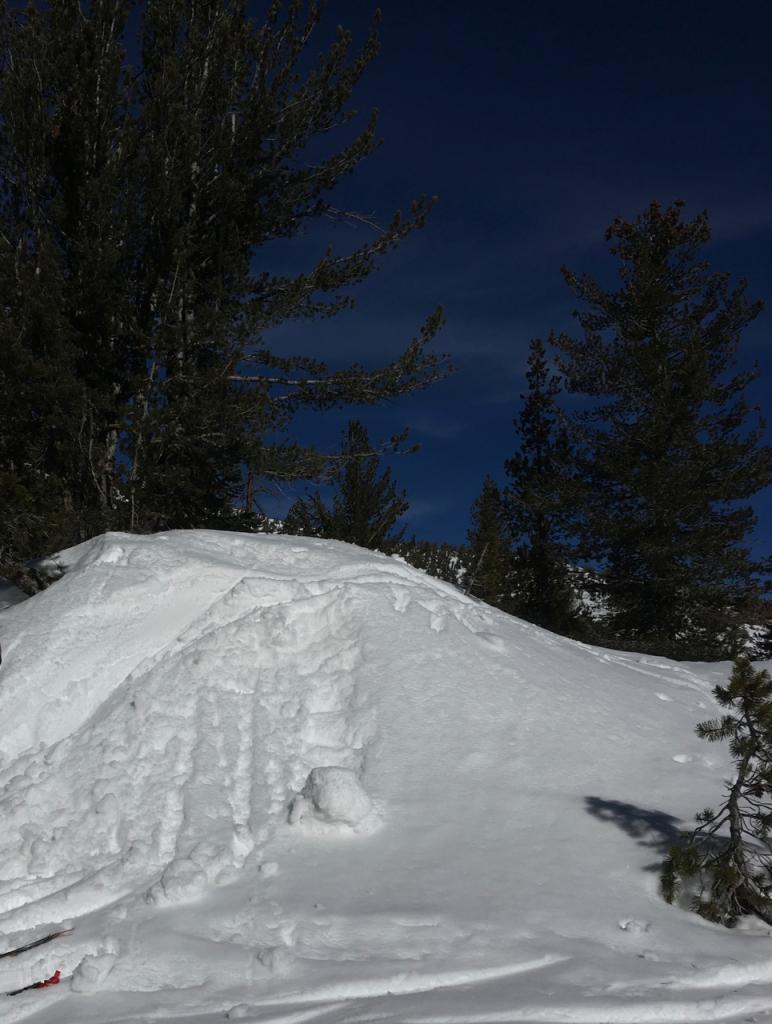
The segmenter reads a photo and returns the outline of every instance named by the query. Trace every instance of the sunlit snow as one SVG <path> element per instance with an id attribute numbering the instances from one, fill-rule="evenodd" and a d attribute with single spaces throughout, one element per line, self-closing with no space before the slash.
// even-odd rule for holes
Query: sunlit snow
<path id="1" fill-rule="evenodd" d="M 728 677 L 728 665 L 697 665 L 611 652 L 565 640 L 494 610 L 396 560 L 337 542 L 201 531 L 142 537 L 112 534 L 63 553 L 64 577 L 39 595 L 0 612 L 0 953 L 65 925 L 74 931 L 17 957 L 0 958 L 0 992 L 61 974 L 61 984 L 3 999 L 0 1020 L 48 1024 L 212 1024 L 226 1020 L 281 1024 L 588 1022 L 772 1021 L 772 938 L 768 927 L 748 919 L 732 932 L 660 900 L 657 869 L 669 845 L 698 809 L 719 799 L 730 762 L 725 748 L 696 739 L 693 726 L 716 711 L 711 687 Z"/>

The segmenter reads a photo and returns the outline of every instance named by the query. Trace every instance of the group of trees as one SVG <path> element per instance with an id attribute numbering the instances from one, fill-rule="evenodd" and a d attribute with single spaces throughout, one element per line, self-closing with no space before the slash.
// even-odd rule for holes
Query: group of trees
<path id="1" fill-rule="evenodd" d="M 709 234 L 706 216 L 685 220 L 682 207 L 652 205 L 634 221 L 615 220 L 607 234 L 622 277 L 616 291 L 566 269 L 565 280 L 581 301 L 578 339 L 561 334 L 532 342 L 524 400 L 516 422 L 519 448 L 505 466 L 508 481 L 501 493 L 490 479 L 474 508 L 469 547 L 454 561 L 392 531 L 407 502 L 389 479 L 377 486 L 377 456 L 362 425 L 352 421 L 341 453 L 331 456 L 295 441 L 290 425 L 297 410 L 372 404 L 429 385 L 449 369 L 429 345 L 443 318 L 436 310 L 401 354 L 387 366 L 331 369 L 316 354 L 291 354 L 270 348 L 265 335 L 286 320 L 334 315 L 351 303 L 350 288 L 371 273 L 382 256 L 424 223 L 431 203 L 421 199 L 380 229 L 332 205 L 329 194 L 377 145 L 374 118 L 355 130 L 348 101 L 379 46 L 375 26 L 358 51 L 343 28 L 328 46 L 313 44 L 323 14 L 315 2 L 273 0 L 260 23 L 250 20 L 242 0 L 203 5 L 191 0 L 92 0 L 0 6 L 0 522 L 0 572 L 109 528 L 144 531 L 187 526 L 250 527 L 257 489 L 264 480 L 328 480 L 341 489 L 329 510 L 318 492 L 294 505 L 290 527 L 376 546 L 401 544 L 406 556 L 457 576 L 460 557 L 468 590 L 551 629 L 578 636 L 588 625 L 576 602 L 576 565 L 588 565 L 608 642 L 675 654 L 723 653 L 730 645 L 733 622 L 759 595 L 760 567 L 742 546 L 755 520 L 746 500 L 772 479 L 772 453 L 742 394 L 756 373 L 732 369 L 740 335 L 761 308 L 725 275 L 711 272 L 699 253 Z M 353 251 L 328 251 L 293 275 L 270 270 L 270 243 L 290 238 L 320 219 L 358 224 L 365 233 Z"/>
<path id="2" fill-rule="evenodd" d="M 763 585 L 771 565 L 753 559 L 744 542 L 756 519 L 746 500 L 772 480 L 772 447 L 762 444 L 763 425 L 743 395 L 758 371 L 736 372 L 734 363 L 742 331 L 759 313 L 761 304 L 747 300 L 744 283 L 732 287 L 727 274 L 711 272 L 700 253 L 710 234 L 706 214 L 686 220 L 681 202 L 666 209 L 654 202 L 635 221 L 616 220 L 606 233 L 622 279 L 617 291 L 604 288 L 592 278 L 564 271 L 565 278 L 584 305 L 577 315 L 581 337 L 554 334 L 531 342 L 525 391 L 514 425 L 519 448 L 505 464 L 506 486 L 501 488 L 488 476 L 472 509 L 468 545 L 461 548 L 407 540 L 397 524 L 409 505 L 387 471 L 379 476 L 378 459 L 362 424 L 351 421 L 338 455 L 329 507 L 319 491 L 295 503 L 283 524 L 287 531 L 329 537 L 393 552 L 500 608 L 559 633 L 621 647 L 698 659 L 731 656 L 743 644 L 742 626 L 764 614 Z"/>
<path id="3" fill-rule="evenodd" d="M 296 355 L 270 348 L 265 332 L 293 318 L 329 317 L 351 304 L 349 289 L 373 271 L 381 257 L 423 224 L 432 202 L 420 199 L 381 228 L 331 204 L 329 194 L 378 144 L 374 115 L 357 130 L 352 124 L 351 93 L 379 47 L 376 26 L 358 51 L 343 28 L 328 47 L 314 43 L 323 13 L 314 1 L 269 2 L 263 22 L 252 22 L 243 1 L 139 0 L 42 0 L 25 6 L 4 2 L 0 8 L 0 327 L 0 571 L 10 571 L 25 559 L 112 528 L 146 531 L 174 527 L 234 525 L 234 508 L 251 513 L 257 480 L 319 477 L 329 469 L 322 452 L 297 444 L 288 428 L 297 409 L 370 404 L 423 387 L 447 373 L 447 362 L 429 349 L 443 316 L 436 310 L 394 362 L 374 368 L 357 364 L 334 370 L 312 352 Z M 312 264 L 291 274 L 271 270 L 270 242 L 296 237 L 309 223 L 323 219 L 359 227 L 361 243 L 351 251 L 324 250 Z"/>
<path id="4" fill-rule="evenodd" d="M 613 645 L 684 657 L 725 657 L 738 641 L 738 630 L 762 594 L 772 561 L 754 560 L 745 542 L 756 520 L 747 500 L 772 481 L 772 447 L 761 442 L 764 425 L 744 395 L 759 370 L 737 371 L 735 361 L 742 330 L 759 314 L 762 304 L 748 300 L 744 281 L 734 286 L 727 274 L 711 272 L 700 251 L 710 237 L 706 214 L 687 220 L 680 201 L 667 209 L 654 202 L 635 221 L 615 220 L 606 234 L 619 268 L 620 287 L 610 290 L 591 277 L 564 270 L 565 280 L 584 305 L 576 314 L 582 335 L 551 334 L 548 346 L 538 339 L 531 343 L 526 392 L 516 425 L 520 449 L 505 465 L 509 483 L 498 497 L 498 516 L 491 512 L 494 485 L 487 481 L 477 505 L 478 518 L 486 507 L 485 555 L 492 584 L 485 597 L 540 624 L 575 636 L 589 625 L 576 599 L 576 564 L 590 566 L 584 582 L 605 614 L 594 626 L 595 637 Z M 490 539 L 494 523 L 511 547 Z M 480 548 L 481 526 L 476 525 L 471 541 Z M 551 371 L 547 353 L 553 357 L 557 374 Z"/>

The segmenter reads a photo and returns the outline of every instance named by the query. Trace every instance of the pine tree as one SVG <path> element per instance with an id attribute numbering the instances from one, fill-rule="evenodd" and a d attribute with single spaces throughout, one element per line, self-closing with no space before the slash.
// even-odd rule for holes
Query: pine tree
<path id="1" fill-rule="evenodd" d="M 510 610 L 512 603 L 513 573 L 511 544 L 504 521 L 501 493 L 489 475 L 485 480 L 480 494 L 473 504 L 471 511 L 471 524 L 468 533 L 468 566 L 464 584 L 467 592 L 502 610 Z"/>
<path id="2" fill-rule="evenodd" d="M 742 914 L 755 914 L 772 925 L 772 679 L 766 671 L 754 669 L 749 659 L 737 659 L 728 687 L 718 686 L 713 691 L 720 705 L 732 710 L 720 719 L 700 723 L 696 730 L 699 736 L 713 742 L 728 740 L 736 774 L 734 780 L 727 784 L 727 798 L 717 812 L 708 808 L 697 814 L 698 826 L 682 843 L 672 848 L 661 875 L 662 890 L 667 901 L 672 903 L 686 885 L 692 889 L 692 909 L 705 918 L 732 927 Z"/>
<path id="3" fill-rule="evenodd" d="M 432 202 L 419 198 L 405 217 L 398 213 L 380 230 L 330 202 L 330 191 L 378 147 L 375 119 L 354 130 L 349 98 L 379 47 L 375 26 L 359 51 L 344 28 L 316 61 L 310 51 L 323 12 L 315 2 L 271 2 L 261 25 L 250 19 L 241 0 L 206 5 L 188 0 L 95 0 L 84 7 L 75 0 L 39 1 L 23 9 L 6 2 L 0 11 L 4 59 L 0 68 L 0 243 L 6 253 L 0 268 L 0 399 L 7 417 L 0 431 L 0 464 L 6 516 L 15 523 L 14 558 L 36 553 L 42 545 L 75 541 L 109 526 L 145 530 L 176 526 L 239 525 L 232 508 L 244 501 L 244 465 L 255 478 L 303 479 L 325 472 L 324 454 L 292 442 L 291 421 L 298 409 L 370 404 L 426 386 L 446 373 L 447 363 L 428 348 L 443 319 L 437 310 L 401 355 L 385 367 L 330 369 L 318 354 L 276 354 L 265 334 L 288 320 L 332 315 L 351 305 L 350 288 L 368 276 L 383 256 L 424 223 Z M 273 272 L 266 246 L 296 236 L 312 223 L 334 226 L 341 221 L 362 234 L 353 251 L 327 250 L 307 268 L 294 274 Z M 129 67 L 126 49 L 139 54 L 138 67 Z"/>
<path id="4" fill-rule="evenodd" d="M 571 447 L 555 401 L 561 389 L 558 377 L 550 372 L 544 343 L 538 338 L 531 342 L 526 379 L 529 392 L 521 396 L 522 406 L 514 422 L 519 440 L 519 451 L 504 464 L 510 482 L 503 495 L 506 520 L 515 542 L 516 592 L 515 614 L 541 626 L 566 635 L 576 635 L 580 630 L 580 616 L 570 582 L 570 557 L 567 535 L 574 503 L 574 490 Z"/>
<path id="5" fill-rule="evenodd" d="M 380 473 L 380 455 L 374 450 L 365 427 L 359 421 L 351 420 L 343 436 L 338 465 L 330 480 L 333 487 L 332 502 L 328 507 L 318 490 L 306 499 L 300 499 L 289 509 L 284 526 L 285 532 L 329 538 L 344 541 L 375 550 L 389 550 L 403 538 L 405 528 L 395 529 L 398 520 L 410 508 L 405 493 L 397 490 L 389 468 Z M 393 441 L 401 442 L 402 437 Z"/>
<path id="6" fill-rule="evenodd" d="M 748 301 L 745 282 L 732 287 L 728 274 L 711 272 L 699 252 L 710 236 L 706 213 L 685 221 L 681 202 L 665 210 L 655 201 L 635 221 L 615 220 L 606 236 L 619 263 L 621 285 L 617 291 L 606 290 L 594 278 L 564 270 L 566 281 L 588 308 L 575 314 L 584 333 L 578 340 L 561 335 L 553 340 L 571 390 L 594 399 L 591 409 L 574 419 L 584 480 L 582 536 L 585 555 L 601 566 L 612 613 L 609 626 L 622 645 L 678 656 L 709 657 L 731 652 L 732 609 L 746 605 L 759 588 L 760 575 L 770 567 L 754 562 L 743 542 L 756 521 L 751 507 L 744 503 L 772 480 L 772 447 L 762 444 L 763 422 L 755 421 L 743 392 L 759 371 L 735 372 L 735 358 L 743 329 L 759 314 L 761 303 Z"/>

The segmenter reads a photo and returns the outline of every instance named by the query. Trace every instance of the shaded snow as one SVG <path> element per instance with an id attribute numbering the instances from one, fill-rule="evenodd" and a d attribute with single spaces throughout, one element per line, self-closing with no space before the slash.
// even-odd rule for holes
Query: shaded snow
<path id="1" fill-rule="evenodd" d="M 695 811 L 720 796 L 728 752 L 696 739 L 692 726 L 715 711 L 711 690 L 729 669 L 614 653 L 560 638 L 486 607 L 399 561 L 343 544 L 281 536 L 176 532 L 150 538 L 111 534 L 61 554 L 69 572 L 49 590 L 0 613 L 0 822 L 0 950 L 22 944 L 62 922 L 75 924 L 73 933 L 0 965 L 0 991 L 63 972 L 63 984 L 8 1000 L 2 1019 L 54 1024 L 247 1021 L 300 1022 L 687 1021 L 772 1020 L 772 937 L 752 921 L 732 933 L 660 901 L 656 869 L 670 843 Z"/>

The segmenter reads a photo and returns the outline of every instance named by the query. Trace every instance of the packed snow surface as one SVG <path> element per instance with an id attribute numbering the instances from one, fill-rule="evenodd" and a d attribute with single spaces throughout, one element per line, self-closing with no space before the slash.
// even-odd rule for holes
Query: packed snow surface
<path id="1" fill-rule="evenodd" d="M 44 1024 L 213 1024 L 217 1022 L 458 1024 L 524 1022 L 772 1021 L 772 938 L 767 927 L 750 920 L 731 932 L 660 900 L 657 869 L 669 845 L 698 809 L 719 799 L 730 765 L 727 750 L 695 738 L 693 724 L 716 713 L 711 688 L 727 677 L 728 665 L 696 665 L 615 653 L 565 640 L 487 607 L 395 560 L 336 542 L 209 532 L 176 532 L 149 537 L 111 534 L 60 554 L 67 573 L 42 594 L 0 611 L 0 953 L 65 926 L 72 932 L 0 964 L 0 992 L 62 974 L 62 983 L 1 1001 L 0 1020 Z"/>

